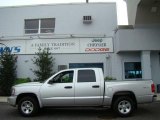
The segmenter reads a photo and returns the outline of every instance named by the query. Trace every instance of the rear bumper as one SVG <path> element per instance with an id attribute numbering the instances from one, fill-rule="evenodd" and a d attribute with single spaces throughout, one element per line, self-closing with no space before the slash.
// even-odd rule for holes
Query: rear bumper
<path id="1" fill-rule="evenodd" d="M 17 96 L 12 96 L 8 97 L 7 101 L 10 105 L 15 107 L 16 105 L 16 100 Z"/>
<path id="2" fill-rule="evenodd" d="M 137 103 L 139 104 L 150 103 L 158 101 L 157 100 L 157 95 L 153 94 L 149 94 L 151 95 L 138 96 L 137 99 Z"/>

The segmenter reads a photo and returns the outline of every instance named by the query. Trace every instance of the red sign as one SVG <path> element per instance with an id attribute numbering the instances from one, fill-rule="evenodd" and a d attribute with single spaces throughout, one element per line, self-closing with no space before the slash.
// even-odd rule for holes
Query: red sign
<path id="1" fill-rule="evenodd" d="M 85 51 L 88 52 L 104 52 L 109 51 L 109 48 L 86 48 Z"/>

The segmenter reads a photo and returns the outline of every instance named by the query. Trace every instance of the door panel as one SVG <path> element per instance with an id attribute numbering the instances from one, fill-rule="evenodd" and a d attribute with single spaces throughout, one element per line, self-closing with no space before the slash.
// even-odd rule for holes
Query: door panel
<path id="1" fill-rule="evenodd" d="M 49 85 L 49 84 L 43 87 L 42 86 L 41 92 L 41 96 L 43 105 L 48 106 L 70 106 L 74 105 L 74 87 L 73 83 L 56 83 L 52 85 Z M 66 88 L 67 87 L 69 88 Z"/>
<path id="2" fill-rule="evenodd" d="M 73 106 L 74 104 L 74 84 L 73 80 L 74 75 L 74 71 L 65 71 L 63 72 L 62 72 L 58 74 L 49 81 L 41 87 L 41 92 L 40 90 L 41 96 L 41 100 L 43 105 L 46 106 Z"/>
<path id="3" fill-rule="evenodd" d="M 80 106 L 96 106 L 101 105 L 102 101 L 101 96 L 100 97 L 101 93 L 100 81 L 98 81 L 97 77 L 95 76 L 97 76 L 94 70 L 80 70 L 78 71 L 78 75 L 77 82 L 75 84 L 75 105 Z"/>
<path id="4" fill-rule="evenodd" d="M 101 104 L 101 102 L 100 97 L 101 99 L 100 92 L 100 87 L 98 88 L 94 88 L 91 86 L 98 85 L 100 86 L 100 84 L 95 82 L 96 83 L 76 83 L 75 88 L 75 94 L 76 92 L 75 97 L 75 104 L 79 106 L 79 105 L 82 106 L 80 105 L 84 106 L 83 105 L 85 106 L 89 106 L 91 105 L 96 106 Z"/>

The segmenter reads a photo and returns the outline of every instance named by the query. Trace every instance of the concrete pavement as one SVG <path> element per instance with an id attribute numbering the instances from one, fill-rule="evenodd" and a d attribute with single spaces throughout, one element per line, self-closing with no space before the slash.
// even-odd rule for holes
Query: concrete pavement
<path id="1" fill-rule="evenodd" d="M 4 97 L 0 96 L 0 102 L 7 102 L 7 97 Z M 157 101 L 160 101 L 160 94 L 157 94 Z"/>
<path id="2" fill-rule="evenodd" d="M 0 102 L 7 102 L 7 97 L 4 97 L 0 96 Z"/>
<path id="3" fill-rule="evenodd" d="M 160 94 L 157 94 L 157 101 L 160 101 Z"/>

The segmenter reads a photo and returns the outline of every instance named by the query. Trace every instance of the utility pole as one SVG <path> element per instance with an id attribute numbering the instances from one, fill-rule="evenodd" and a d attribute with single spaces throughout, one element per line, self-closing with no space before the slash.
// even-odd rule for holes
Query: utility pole
<path id="1" fill-rule="evenodd" d="M 89 3 L 89 0 L 86 0 L 86 3 Z"/>

